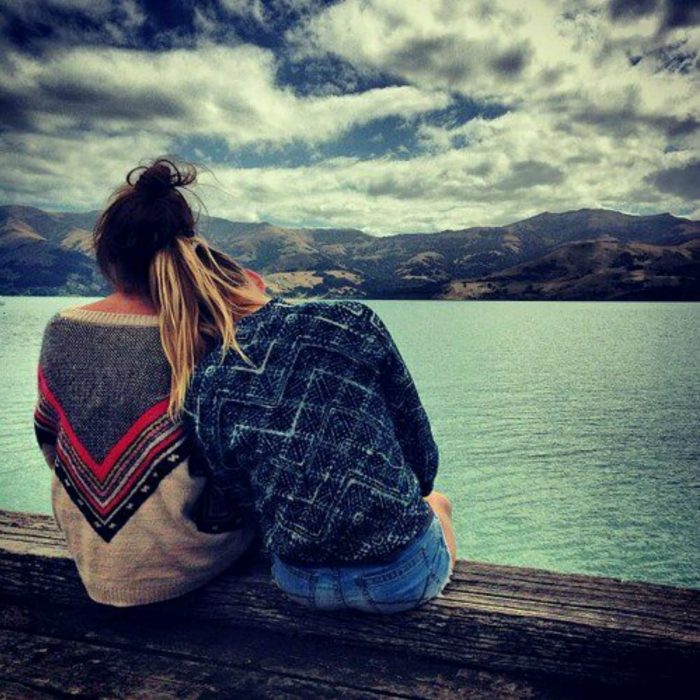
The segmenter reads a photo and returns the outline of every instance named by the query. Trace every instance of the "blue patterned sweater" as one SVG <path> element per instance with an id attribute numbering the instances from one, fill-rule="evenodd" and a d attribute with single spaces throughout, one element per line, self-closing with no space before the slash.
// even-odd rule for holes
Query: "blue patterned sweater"
<path id="1" fill-rule="evenodd" d="M 193 440 L 200 465 L 209 476 L 207 488 L 194 513 L 199 525 L 216 531 L 236 527 L 241 518 L 257 517 L 267 550 L 290 562 L 328 564 L 382 562 L 426 530 L 433 514 L 421 497 L 431 492 L 438 465 L 438 452 L 426 415 L 411 376 L 387 328 L 376 313 L 365 304 L 353 301 L 291 303 L 276 295 L 266 305 L 237 322 L 237 341 L 254 365 L 247 364 L 235 351 L 229 351 L 222 362 L 220 346 L 214 349 L 197 365 L 187 397 L 183 419 Z"/>

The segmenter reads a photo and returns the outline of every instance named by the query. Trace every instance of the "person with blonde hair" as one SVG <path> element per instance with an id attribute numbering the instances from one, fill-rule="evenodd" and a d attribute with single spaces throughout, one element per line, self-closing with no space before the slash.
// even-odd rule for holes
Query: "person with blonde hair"
<path id="1" fill-rule="evenodd" d="M 90 598 L 114 606 L 139 605 L 172 598 L 205 584 L 237 560 L 259 533 L 271 561 L 274 580 L 291 600 L 322 609 L 350 608 L 382 613 L 411 609 L 440 594 L 449 579 L 456 555 L 449 500 L 432 489 L 439 455 L 414 384 L 391 337 L 378 315 L 363 303 L 353 301 L 293 303 L 268 293 L 262 276 L 209 245 L 196 231 L 196 220 L 185 194 L 197 178 L 194 166 L 163 158 L 131 170 L 94 226 L 96 261 L 115 291 L 103 300 L 57 313 L 45 328 L 38 370 L 39 397 L 35 412 L 35 435 L 53 472 L 51 491 L 54 513 Z"/>

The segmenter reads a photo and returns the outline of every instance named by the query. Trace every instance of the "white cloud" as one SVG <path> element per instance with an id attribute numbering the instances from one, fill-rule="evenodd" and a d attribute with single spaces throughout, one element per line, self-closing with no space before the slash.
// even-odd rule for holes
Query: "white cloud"
<path id="1" fill-rule="evenodd" d="M 515 107 L 560 99 L 558 105 L 566 109 L 567 97 L 583 93 L 592 103 L 601 100 L 616 103 L 632 88 L 641 93 L 643 110 L 687 110 L 692 96 L 692 81 L 686 76 L 658 71 L 658 63 L 651 58 L 633 66 L 628 57 L 632 49 L 647 54 L 675 40 L 682 41 L 685 51 L 700 49 L 700 31 L 683 29 L 661 39 L 656 32 L 658 20 L 650 16 L 632 24 L 611 22 L 604 2 L 575 3 L 534 0 L 515 9 L 513 3 L 484 3 L 480 0 L 425 0 L 421 2 L 396 3 L 391 0 L 349 0 L 332 6 L 313 18 L 303 29 L 294 30 L 290 37 L 301 54 L 333 53 L 358 66 L 393 74 L 413 84 L 455 90 L 477 100 L 505 102 Z"/>
<path id="2" fill-rule="evenodd" d="M 159 53 L 113 48 L 105 49 L 83 48 L 61 51 L 48 61 L 16 54 L 6 88 L 24 108 L 28 119 L 35 119 L 39 127 L 51 130 L 54 117 L 60 116 L 60 128 L 90 124 L 91 128 L 107 132 L 127 132 L 140 122 L 149 122 L 149 128 L 174 136 L 181 134 L 222 137 L 233 147 L 256 142 L 287 143 L 296 139 L 311 143 L 318 143 L 337 136 L 352 126 L 389 115 L 408 117 L 450 104 L 450 97 L 443 93 L 407 86 L 371 90 L 358 94 L 300 98 L 291 89 L 278 87 L 275 82 L 275 61 L 271 52 L 248 45 L 229 47 L 209 45 L 195 49 L 177 49 Z"/>
<path id="3" fill-rule="evenodd" d="M 114 188 L 123 183 L 126 173 L 142 160 L 146 162 L 168 151 L 170 141 L 168 137 L 141 131 L 110 136 L 87 131 L 80 139 L 48 134 L 19 134 L 5 135 L 1 143 L 4 163 L 0 176 L 0 202 L 73 210 L 88 210 L 103 207 Z"/>
<path id="4" fill-rule="evenodd" d="M 692 158 L 692 151 L 664 152 L 665 136 L 650 125 L 621 136 L 599 131 L 594 125 L 582 124 L 569 132 L 558 129 L 558 115 L 512 111 L 496 119 L 475 118 L 457 130 L 469 144 L 461 148 L 437 148 L 431 153 L 407 160 L 377 159 L 373 160 L 335 159 L 300 168 L 229 169 L 224 163 L 211 165 L 223 185 L 223 191 L 205 188 L 202 195 L 218 215 L 251 220 L 270 220 L 282 224 L 304 223 L 330 226 L 360 226 L 379 235 L 401 231 L 431 231 L 475 225 L 501 225 L 544 211 L 559 211 L 589 207 L 605 207 L 633 213 L 645 208 L 690 213 L 688 202 L 678 195 L 662 194 L 648 183 L 648 176 L 667 167 L 684 167 Z"/>
<path id="5" fill-rule="evenodd" d="M 0 136 L 0 148 L 11 165 L 5 169 L 0 195 L 6 200 L 37 204 L 60 201 L 71 208 L 99 206 L 104 199 L 104 181 L 115 184 L 115 174 L 133 167 L 133 158 L 144 159 L 169 150 L 179 137 L 220 137 L 233 147 L 250 144 L 281 145 L 300 140 L 313 145 L 334 138 L 351 127 L 388 115 L 408 117 L 450 104 L 450 96 L 405 85 L 353 94 L 303 98 L 275 84 L 275 63 L 271 52 L 250 46 L 225 47 L 209 45 L 194 49 L 179 49 L 158 53 L 121 49 L 79 48 L 57 52 L 49 62 L 15 52 L 5 57 L 12 64 L 5 86 L 11 108 L 4 117 L 14 119 L 14 129 Z M 99 178 L 86 180 L 85 167 Z"/>
<path id="6" fill-rule="evenodd" d="M 222 0 L 221 4 L 231 14 L 248 18 L 252 18 L 261 24 L 265 22 L 265 9 L 262 0 Z"/>
<path id="7" fill-rule="evenodd" d="M 344 95 L 301 96 L 277 83 L 277 63 L 272 51 L 244 44 L 225 46 L 200 41 L 195 47 L 156 52 L 96 47 L 56 49 L 47 60 L 7 50 L 3 59 L 9 66 L 0 95 L 4 114 L 13 129 L 0 137 L 7 164 L 0 187 L 2 198 L 38 204 L 48 202 L 86 208 L 101 206 L 107 193 L 137 161 L 168 151 L 183 136 L 222 138 L 230 147 L 257 146 L 274 149 L 300 141 L 312 146 L 331 142 L 353 127 L 390 115 L 408 119 L 451 104 L 455 92 L 480 103 L 506 104 L 511 110 L 496 119 L 479 118 L 443 126 L 417 121 L 417 135 L 424 149 L 407 160 L 335 158 L 296 168 L 275 167 L 239 169 L 206 150 L 202 154 L 223 185 L 223 190 L 203 177 L 202 195 L 212 214 L 247 220 L 267 220 L 290 225 L 354 226 L 378 233 L 433 230 L 505 223 L 542 211 L 601 206 L 627 211 L 644 210 L 698 211 L 683 187 L 656 187 L 689 170 L 700 154 L 700 115 L 696 71 L 687 70 L 700 51 L 700 33 L 693 27 L 659 32 L 659 16 L 650 15 L 614 22 L 603 0 L 549 2 L 537 0 L 521 5 L 450 0 L 396 3 L 389 0 L 346 0 L 311 16 L 288 35 L 298 57 L 337 55 L 365 75 L 391 74 L 405 84 Z M 266 3 L 230 0 L 228 11 L 269 26 L 272 20 Z M 207 37 L 215 34 L 212 16 L 198 13 L 195 23 Z"/>

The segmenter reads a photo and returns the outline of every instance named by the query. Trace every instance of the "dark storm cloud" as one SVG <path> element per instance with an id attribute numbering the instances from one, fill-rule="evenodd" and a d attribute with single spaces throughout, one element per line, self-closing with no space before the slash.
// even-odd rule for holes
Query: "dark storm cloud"
<path id="1" fill-rule="evenodd" d="M 22 88 L 0 88 L 0 124 L 20 132 L 35 131 L 42 115 L 57 115 L 73 118 L 76 124 L 84 125 L 92 120 L 119 119 L 143 123 L 147 123 L 160 118 L 177 119 L 189 114 L 182 96 L 132 88 L 126 85 L 116 90 L 112 87 L 106 88 L 69 79 L 62 81 L 52 77 L 50 80 L 41 80 L 30 89 Z M 93 123 L 90 127 L 98 128 L 100 123 Z"/>
<path id="2" fill-rule="evenodd" d="M 444 35 L 430 38 L 416 37 L 406 42 L 401 48 L 388 57 L 386 67 L 389 71 L 398 75 L 421 76 L 432 79 L 438 76 L 441 84 L 448 86 L 459 86 L 468 81 L 472 75 L 481 72 L 483 66 L 488 66 L 493 74 L 502 78 L 518 78 L 530 61 L 533 53 L 530 42 L 521 42 L 492 56 L 492 48 L 480 42 L 472 41 L 457 35 Z"/>
<path id="3" fill-rule="evenodd" d="M 656 120 L 661 123 L 661 127 L 669 138 L 680 137 L 690 135 L 700 130 L 700 121 L 694 117 L 689 117 L 685 119 L 676 119 L 668 117 L 663 117 Z"/>
<path id="4" fill-rule="evenodd" d="M 664 27 L 671 28 L 689 26 L 700 24 L 700 0 L 666 0 L 666 9 L 664 19 Z"/>
<path id="5" fill-rule="evenodd" d="M 26 98 L 0 86 L 0 128 L 5 129 L 9 128 L 14 130 L 23 131 L 31 131 L 34 125 L 34 122 L 31 116 L 31 110 L 27 102 Z"/>
<path id="6" fill-rule="evenodd" d="M 698 51 L 687 47 L 687 40 L 683 40 L 659 47 L 647 53 L 647 55 L 654 59 L 659 67 L 667 71 L 685 74 L 688 74 L 698 69 Z"/>
<path id="7" fill-rule="evenodd" d="M 419 37 L 407 42 L 399 51 L 394 53 L 390 60 L 390 66 L 400 73 L 433 75 L 437 74 L 448 84 L 457 84 L 465 80 L 470 74 L 473 68 L 471 56 L 473 52 L 461 37 L 448 36 L 444 37 L 425 38 Z"/>
<path id="8" fill-rule="evenodd" d="M 528 44 L 524 44 L 510 49 L 497 56 L 492 62 L 492 65 L 497 73 L 505 77 L 515 77 L 519 76 L 530 60 L 532 55 L 532 47 Z"/>
<path id="9" fill-rule="evenodd" d="M 620 19 L 628 17 L 635 17 L 645 16 L 652 13 L 656 10 L 658 4 L 658 0 L 611 0 L 609 7 L 609 14 L 614 19 Z"/>
<path id="10" fill-rule="evenodd" d="M 151 90 L 135 89 L 126 85 L 117 90 L 112 86 L 106 89 L 98 85 L 91 85 L 74 81 L 52 82 L 39 82 L 35 102 L 38 109 L 45 112 L 59 113 L 80 118 L 121 118 L 138 121 L 149 121 L 160 118 L 180 118 L 188 113 L 181 96 L 174 94 L 159 94 Z"/>
<path id="11" fill-rule="evenodd" d="M 682 166 L 657 171 L 646 176 L 645 180 L 655 186 L 660 191 L 680 197 L 689 201 L 700 201 L 700 161 L 695 161 Z"/>
<path id="12" fill-rule="evenodd" d="M 423 178 L 417 174 L 403 177 L 393 174 L 388 174 L 375 178 L 360 189 L 373 197 L 384 197 L 386 196 L 404 200 L 419 199 L 426 196 L 425 184 Z"/>
<path id="13" fill-rule="evenodd" d="M 700 122 L 693 116 L 686 116 L 645 114 L 638 98 L 628 95 L 619 107 L 599 107 L 596 103 L 587 102 L 571 105 L 567 109 L 564 105 L 560 105 L 567 114 L 567 119 L 559 121 L 557 125 L 558 130 L 568 133 L 576 133 L 578 123 L 593 126 L 598 130 L 609 133 L 619 138 L 625 138 L 639 135 L 643 129 L 653 129 L 662 133 L 668 139 L 680 138 L 696 133 L 700 128 Z"/>
<path id="14" fill-rule="evenodd" d="M 611 0 L 609 4 L 609 14 L 612 19 L 617 21 L 634 20 L 655 13 L 659 14 L 660 23 L 659 29 L 666 30 L 700 24 L 700 0 Z"/>
<path id="15" fill-rule="evenodd" d="M 540 185 L 544 185 L 561 184 L 566 179 L 563 171 L 543 161 L 529 160 L 514 163 L 510 174 L 496 183 L 495 188 L 506 191 L 510 191 Z"/>
<path id="16" fill-rule="evenodd" d="M 596 126 L 596 131 L 607 132 L 619 138 L 626 138 L 638 134 L 639 128 L 635 112 L 627 108 L 613 109 L 600 109 L 592 107 L 573 110 L 565 118 L 557 122 L 557 130 L 570 134 L 574 134 L 580 131 L 579 125 Z"/>
<path id="17" fill-rule="evenodd" d="M 623 52 L 631 65 L 636 66 L 643 62 L 645 68 L 649 68 L 648 61 L 653 63 L 652 69 L 685 74 L 698 70 L 698 50 L 695 48 L 688 32 L 677 32 L 669 34 L 669 30 L 679 27 L 689 26 L 700 22 L 700 0 L 693 3 L 683 3 L 683 7 L 676 3 L 619 3 L 622 9 L 611 11 L 613 21 L 620 23 L 628 22 L 633 24 L 640 18 L 653 15 L 657 22 L 656 31 L 651 35 L 643 38 L 636 34 L 616 37 L 609 35 L 603 39 L 596 53 L 596 61 L 601 64 Z"/>

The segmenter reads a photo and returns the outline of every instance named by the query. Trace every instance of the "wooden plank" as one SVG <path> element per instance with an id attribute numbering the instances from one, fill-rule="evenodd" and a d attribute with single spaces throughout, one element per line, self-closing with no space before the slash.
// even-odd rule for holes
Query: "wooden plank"
<path id="1" fill-rule="evenodd" d="M 532 616 L 510 615 L 447 605 L 441 601 L 414 612 L 395 617 L 378 619 L 348 614 L 314 614 L 285 601 L 265 577 L 255 575 L 243 578 L 223 577 L 201 590 L 172 603 L 164 603 L 138 613 L 144 624 L 157 624 L 159 617 L 176 616 L 196 624 L 206 620 L 212 624 L 247 625 L 270 631 L 283 629 L 288 633 L 334 640 L 342 639 L 364 646 L 374 647 L 378 645 L 400 651 L 417 648 L 422 656 L 469 666 L 515 672 L 546 673 L 619 682 L 627 682 L 644 677 L 682 678 L 688 675 L 697 661 L 697 644 L 674 644 L 674 640 L 661 637 L 642 637 L 619 630 L 617 635 L 591 626 L 562 622 L 558 624 Z M 8 554 L 0 558 L 2 593 L 35 597 L 75 607 L 98 608 L 86 598 L 71 561 L 25 557 Z"/>
<path id="2" fill-rule="evenodd" d="M 563 609 L 567 617 L 578 609 L 582 616 L 600 614 L 597 623 L 604 625 L 615 615 L 624 616 L 616 624 L 622 622 L 626 625 L 649 631 L 650 614 L 662 623 L 666 621 L 682 627 L 687 624 L 689 634 L 696 634 L 699 628 L 698 615 L 699 591 L 635 582 L 624 582 L 616 579 L 569 574 L 564 575 L 541 570 L 463 561 L 458 564 L 445 600 L 460 604 L 464 599 L 473 605 L 482 601 L 487 609 L 500 604 L 506 608 L 510 605 L 524 613 L 535 605 L 538 615 L 548 612 L 556 618 Z M 6 551 L 27 552 L 26 545 L 32 545 L 38 539 L 45 545 L 51 544 L 50 555 L 68 557 L 61 534 L 51 517 L 0 511 L 0 541 Z"/>
<path id="3" fill-rule="evenodd" d="M 6 630 L 55 638 L 114 648 L 116 656 L 122 648 L 146 656 L 155 653 L 217 666 L 248 670 L 252 667 L 264 674 L 300 677 L 326 686 L 404 698 L 488 698 L 501 699 L 550 697 L 555 689 L 557 698 L 582 698 L 582 690 L 576 685 L 564 682 L 556 684 L 543 680 L 462 668 L 449 663 L 430 660 L 411 654 L 395 654 L 376 647 L 371 649 L 311 638 L 301 639 L 284 634 L 209 625 L 184 625 L 174 619 L 140 626 L 135 635 L 133 616 L 124 616 L 102 606 L 91 610 L 7 600 L 0 601 L 0 627 Z"/>
<path id="4" fill-rule="evenodd" d="M 617 600 L 623 604 L 624 612 L 639 612 L 647 615 L 650 605 L 656 610 L 666 609 L 670 612 L 683 613 L 683 603 L 697 604 L 698 591 L 694 590 L 610 578 L 558 573 L 534 569 L 469 562 L 462 562 L 456 571 L 454 579 L 458 588 L 465 591 L 476 590 L 484 591 L 487 586 L 494 595 L 503 590 L 509 593 L 526 590 L 529 598 L 543 601 L 548 600 L 560 605 L 580 605 L 583 599 L 588 606 L 597 602 L 605 602 L 606 606 L 614 608 Z M 573 588 L 579 594 L 575 598 L 569 594 Z M 501 574 L 494 579 L 494 572 Z"/>
<path id="5" fill-rule="evenodd" d="M 59 696 L 53 693 L 50 693 L 31 684 L 25 685 L 7 680 L 0 679 L 0 700 L 27 700 L 31 697 L 31 700 L 43 700 L 54 699 Z"/>
<path id="6" fill-rule="evenodd" d="M 191 699 L 253 695 L 257 697 L 320 698 L 376 698 L 379 694 L 333 684 L 321 683 L 294 675 L 264 673 L 254 668 L 231 667 L 153 653 L 146 655 L 127 649 L 121 649 L 0 629 L 0 681 L 63 695 L 94 698 L 168 698 Z M 384 697 L 400 697 L 387 693 Z"/>
<path id="7" fill-rule="evenodd" d="M 47 516 L 0 510 L 0 539 L 3 551 L 14 551 L 20 553 L 35 554 L 44 556 L 61 557 L 68 557 L 63 536 L 52 517 Z"/>
<path id="8" fill-rule="evenodd" d="M 260 566 L 242 576 L 227 573 L 202 589 L 176 601 L 150 606 L 138 615 L 150 625 L 157 625 L 160 618 L 174 617 L 192 624 L 203 623 L 284 633 L 291 636 L 411 654 L 465 668 L 478 668 L 509 673 L 543 674 L 613 683 L 677 683 L 691 677 L 700 659 L 700 592 L 673 588 L 510 567 L 459 562 L 453 584 L 444 597 L 410 613 L 382 618 L 344 613 L 313 613 L 286 601 Z M 97 609 L 87 598 L 59 538 L 50 543 L 51 519 L 0 514 L 0 593 L 48 601 L 76 608 Z M 31 542 L 35 532 L 42 541 L 41 551 L 26 555 L 17 543 Z"/>

